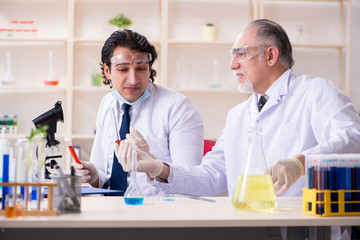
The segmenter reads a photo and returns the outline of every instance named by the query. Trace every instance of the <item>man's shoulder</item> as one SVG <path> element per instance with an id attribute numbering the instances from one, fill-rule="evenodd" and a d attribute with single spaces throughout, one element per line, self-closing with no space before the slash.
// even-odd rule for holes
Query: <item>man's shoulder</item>
<path id="1" fill-rule="evenodd" d="M 188 99 L 188 97 L 187 97 L 181 93 L 178 92 L 172 89 L 162 86 L 156 84 L 152 84 L 151 87 L 150 92 L 156 99 L 163 100 L 166 98 L 168 102 L 169 101 L 175 101 Z"/>
<path id="2" fill-rule="evenodd" d="M 109 106 L 113 104 L 113 103 L 116 99 L 114 97 L 111 92 L 109 93 L 108 93 L 104 96 L 102 98 L 99 109 L 99 114 L 101 115 L 105 114 L 105 113 L 109 107 Z"/>
<path id="3" fill-rule="evenodd" d="M 104 105 L 108 105 L 112 103 L 115 99 L 113 95 L 112 96 L 112 92 L 110 92 L 108 93 L 102 97 L 101 103 L 100 106 Z"/>
<path id="4" fill-rule="evenodd" d="M 293 74 L 292 78 L 290 79 L 296 84 L 301 85 L 305 85 L 309 87 L 323 86 L 326 87 L 326 86 L 331 87 L 336 87 L 336 84 L 329 80 L 324 78 L 310 75 L 298 74 Z"/>

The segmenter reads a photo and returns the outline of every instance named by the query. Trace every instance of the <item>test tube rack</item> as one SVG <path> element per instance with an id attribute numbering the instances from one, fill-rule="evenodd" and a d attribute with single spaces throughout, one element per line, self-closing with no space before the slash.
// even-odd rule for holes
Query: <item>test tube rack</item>
<path id="1" fill-rule="evenodd" d="M 47 196 L 47 208 L 45 209 L 41 209 L 44 207 L 41 205 L 45 203 L 41 199 L 38 193 L 37 203 L 36 205 L 37 205 L 36 209 L 30 209 L 29 204 L 29 197 L 25 195 L 24 206 L 24 215 L 27 216 L 53 216 L 57 215 L 58 211 L 56 208 L 53 208 L 53 204 L 54 188 L 58 185 L 57 182 L 48 181 L 46 182 L 0 182 L 0 186 L 7 187 L 13 187 L 14 191 L 14 196 L 15 194 L 16 196 L 18 187 L 24 187 L 25 189 L 25 193 L 29 193 L 29 187 L 37 187 L 37 191 L 41 194 L 41 189 L 47 187 L 48 191 Z M 0 210 L 0 216 L 5 215 L 5 211 L 4 210 Z"/>
<path id="2" fill-rule="evenodd" d="M 303 188 L 303 214 L 323 217 L 330 216 L 355 216 L 360 215 L 360 190 L 322 190 Z M 351 200 L 346 200 L 345 195 L 349 195 L 356 196 Z M 352 200 L 356 198 L 358 200 Z"/>

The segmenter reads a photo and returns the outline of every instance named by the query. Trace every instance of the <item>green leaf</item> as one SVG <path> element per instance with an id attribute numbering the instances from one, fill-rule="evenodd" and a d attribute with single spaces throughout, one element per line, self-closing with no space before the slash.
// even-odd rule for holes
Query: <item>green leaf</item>
<path id="1" fill-rule="evenodd" d="M 44 125 L 39 127 L 38 127 L 34 130 L 35 129 L 31 129 L 31 131 L 30 136 L 26 137 L 30 142 L 31 142 L 34 137 L 39 134 L 43 134 L 43 137 L 46 138 L 47 134 L 48 125 Z"/>
<path id="2" fill-rule="evenodd" d="M 131 25 L 132 23 L 132 21 L 126 17 L 125 17 L 123 13 L 120 13 L 118 14 L 113 18 L 109 20 L 109 23 L 120 28 L 123 28 Z"/>

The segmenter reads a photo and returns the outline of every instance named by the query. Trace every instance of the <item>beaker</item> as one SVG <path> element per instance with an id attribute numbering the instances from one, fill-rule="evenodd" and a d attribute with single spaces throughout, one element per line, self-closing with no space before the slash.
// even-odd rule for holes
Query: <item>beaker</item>
<path id="1" fill-rule="evenodd" d="M 77 213 L 81 212 L 81 196 L 82 176 L 78 175 L 65 175 L 59 167 L 56 168 L 57 174 L 50 174 L 51 179 L 57 182 L 58 186 L 54 188 L 54 192 L 53 205 L 58 209 L 59 213 Z"/>
<path id="2" fill-rule="evenodd" d="M 257 211 L 269 211 L 275 208 L 277 204 L 276 196 L 271 178 L 269 173 L 262 146 L 262 129 L 259 127 L 249 127 L 248 134 L 249 146 L 246 161 L 242 166 L 240 174 L 238 177 L 235 189 L 232 198 L 232 203 L 234 207 L 240 210 Z"/>
<path id="3" fill-rule="evenodd" d="M 143 196 L 139 187 L 137 184 L 136 176 L 137 170 L 137 148 L 136 144 L 131 143 L 130 146 L 132 153 L 131 179 L 131 181 L 125 192 L 124 197 L 125 203 L 129 205 L 142 205 L 143 201 Z"/>

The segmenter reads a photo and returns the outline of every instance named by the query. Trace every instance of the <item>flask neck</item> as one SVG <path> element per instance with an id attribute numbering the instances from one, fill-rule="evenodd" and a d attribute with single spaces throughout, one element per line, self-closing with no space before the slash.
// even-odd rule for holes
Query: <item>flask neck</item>
<path id="1" fill-rule="evenodd" d="M 267 164 L 263 150 L 262 141 L 262 132 L 261 128 L 257 127 L 251 127 L 248 132 L 248 136 L 249 144 L 247 156 L 246 161 L 245 168 L 243 172 L 244 175 L 263 175 L 267 174 L 268 167 Z"/>

